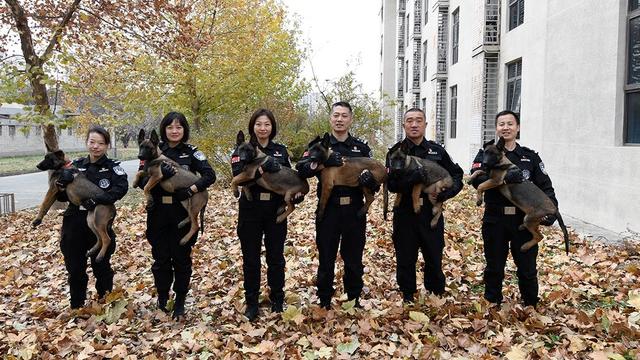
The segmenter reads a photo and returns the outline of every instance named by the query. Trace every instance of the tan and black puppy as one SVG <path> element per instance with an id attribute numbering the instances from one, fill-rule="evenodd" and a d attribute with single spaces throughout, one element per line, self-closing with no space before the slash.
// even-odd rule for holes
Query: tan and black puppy
<path id="1" fill-rule="evenodd" d="M 299 177 L 296 171 L 285 166 L 281 166 L 279 171 L 271 173 L 266 171 L 256 180 L 255 175 L 259 167 L 267 161 L 269 157 L 258 148 L 257 143 L 254 139 L 245 143 L 245 134 L 241 131 L 237 134 L 236 151 L 240 161 L 245 164 L 241 173 L 233 177 L 231 184 L 235 196 L 239 197 L 239 191 L 238 187 L 242 184 L 243 191 L 248 201 L 253 201 L 251 193 L 248 189 L 248 185 L 254 183 L 266 189 L 284 197 L 286 209 L 283 207 L 277 210 L 279 214 L 276 219 L 276 223 L 282 223 L 287 217 L 295 208 L 295 206 L 292 201 L 295 195 L 299 193 L 306 195 L 309 191 L 309 186 L 307 180 Z"/>
<path id="2" fill-rule="evenodd" d="M 55 184 L 65 169 L 72 169 L 74 178 L 73 181 L 67 185 L 64 189 L 70 202 L 77 206 L 81 206 L 82 201 L 97 197 L 105 192 L 100 187 L 93 183 L 83 174 L 71 166 L 71 162 L 66 157 L 62 150 L 46 153 L 44 160 L 37 165 L 37 168 L 41 170 L 49 170 L 49 188 L 41 205 L 38 214 L 32 223 L 33 228 L 40 225 L 45 215 L 56 200 L 56 196 L 62 189 Z M 111 241 L 108 231 L 109 224 L 112 222 L 116 214 L 116 210 L 113 204 L 107 205 L 97 204 L 94 210 L 88 211 L 87 218 L 87 224 L 96 237 L 96 244 L 87 252 L 86 256 L 90 256 L 96 253 L 100 248 L 100 251 L 96 257 L 96 261 L 101 261 L 106 253 Z"/>
<path id="3" fill-rule="evenodd" d="M 422 182 L 413 185 L 412 196 L 414 211 L 417 215 L 421 210 L 421 193 L 430 194 L 429 198 L 432 205 L 432 211 L 433 217 L 430 223 L 431 228 L 435 228 L 443 210 L 443 202 L 438 202 L 436 199 L 437 194 L 453 186 L 453 180 L 448 171 L 434 161 L 407 155 L 408 151 L 407 146 L 405 142 L 401 142 L 390 149 L 389 158 L 389 171 L 401 171 L 409 173 L 422 168 Z M 395 207 L 399 206 L 401 199 L 401 194 L 396 194 Z M 385 220 L 387 210 L 385 208 Z"/>
<path id="4" fill-rule="evenodd" d="M 530 181 L 524 181 L 520 183 L 504 184 L 504 177 L 509 169 L 519 169 L 505 155 L 504 140 L 501 136 L 496 144 L 490 144 L 485 147 L 482 163 L 482 170 L 475 171 L 468 181 L 469 185 L 477 177 L 488 172 L 489 179 L 480 184 L 477 189 L 477 206 L 482 205 L 484 191 L 497 187 L 501 194 L 526 214 L 519 230 L 528 229 L 534 237 L 521 246 L 521 251 L 526 251 L 541 241 L 543 237 L 539 230 L 540 223 L 545 216 L 552 215 L 556 217 L 564 235 L 566 253 L 569 253 L 569 236 L 565 225 L 557 207 L 543 191 Z"/>
<path id="5" fill-rule="evenodd" d="M 132 186 L 136 188 L 143 176 L 150 176 L 144 188 L 144 193 L 148 207 L 152 206 L 153 202 L 151 191 L 158 184 L 166 191 L 172 193 L 177 189 L 191 187 L 199 178 L 199 176 L 183 168 L 177 163 L 171 159 L 163 155 L 158 147 L 159 139 L 155 129 L 151 133 L 149 139 L 145 139 L 145 130 L 141 129 L 138 136 L 139 152 L 138 158 L 144 161 L 144 168 L 137 173 Z M 188 199 L 181 202 L 182 205 L 188 213 L 188 217 L 181 221 L 178 225 L 180 229 L 190 222 L 191 224 L 189 232 L 180 240 L 180 245 L 185 245 L 197 231 L 203 227 L 204 217 L 204 212 L 208 199 L 208 192 L 205 190 L 196 193 Z M 163 179 L 160 167 L 163 162 L 170 164 L 176 172 L 173 176 L 167 179 Z M 200 216 L 200 224 L 198 221 L 198 213 Z"/>
<path id="6" fill-rule="evenodd" d="M 360 187 L 365 197 L 365 204 L 358 212 L 358 216 L 364 216 L 367 212 L 374 199 L 374 192 L 366 186 L 362 186 L 359 182 L 359 177 L 365 170 L 369 170 L 378 184 L 384 184 L 387 177 L 386 169 L 384 165 L 378 161 L 367 157 L 343 157 L 343 165 L 326 167 L 323 164 L 333 152 L 330 148 L 330 136 L 326 132 L 323 138 L 317 137 L 309 144 L 308 151 L 310 160 L 319 164 L 318 169 L 320 170 L 321 194 L 318 207 L 318 218 L 322 218 L 332 190 L 334 186 L 339 186 Z"/>

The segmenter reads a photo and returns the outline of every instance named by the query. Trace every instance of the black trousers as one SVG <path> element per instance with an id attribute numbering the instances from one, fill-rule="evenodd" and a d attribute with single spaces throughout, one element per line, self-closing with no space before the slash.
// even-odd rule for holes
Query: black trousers
<path id="1" fill-rule="evenodd" d="M 190 223 L 178 230 L 178 223 L 189 215 L 180 203 L 162 204 L 160 200 L 156 198 L 154 208 L 147 214 L 147 227 L 146 236 L 152 248 L 152 256 L 154 261 L 152 265 L 152 271 L 156 288 L 159 293 L 168 293 L 173 283 L 174 293 L 188 293 L 192 271 L 191 250 L 197 239 L 198 233 L 193 236 L 187 244 L 180 246 L 179 241 L 189 232 Z"/>
<path id="2" fill-rule="evenodd" d="M 438 294 L 444 293 L 445 287 L 445 278 L 442 268 L 442 261 L 444 245 L 444 215 L 440 218 L 435 229 L 430 228 L 431 215 L 431 206 L 425 206 L 419 214 L 414 213 L 413 208 L 405 207 L 399 207 L 394 210 L 392 237 L 396 255 L 396 276 L 398 285 L 403 294 L 412 295 L 416 292 L 416 266 L 419 249 L 424 257 L 424 285 L 426 290 Z"/>
<path id="3" fill-rule="evenodd" d="M 329 300 L 335 292 L 333 285 L 335 274 L 335 265 L 338 249 L 344 263 L 344 272 L 343 281 L 345 291 L 350 299 L 360 296 L 363 286 L 363 280 L 364 268 L 362 259 L 366 238 L 366 216 L 359 217 L 355 214 L 363 205 L 362 198 L 349 205 L 339 205 L 330 201 L 325 209 L 324 218 L 316 222 L 316 243 L 319 255 L 319 264 L 317 274 L 317 295 L 322 300 Z"/>
<path id="4" fill-rule="evenodd" d="M 95 245 L 97 240 L 95 236 L 88 226 L 86 221 L 87 211 L 77 211 L 70 213 L 65 213 L 62 226 L 60 247 L 64 258 L 65 266 L 67 271 L 70 296 L 70 304 L 72 308 L 78 308 L 83 306 L 86 299 L 88 276 L 86 272 L 87 264 L 86 252 Z M 99 262 L 96 261 L 97 253 L 90 258 L 91 268 L 96 279 L 95 288 L 100 298 L 113 289 L 113 277 L 114 273 L 110 264 L 110 259 L 116 248 L 115 234 L 109 225 L 108 233 L 111 239 L 111 243 L 103 259 Z"/>
<path id="5" fill-rule="evenodd" d="M 275 223 L 277 208 L 283 204 L 280 200 L 262 201 L 257 198 L 250 202 L 243 197 L 240 200 L 237 233 L 240 240 L 243 257 L 243 273 L 246 304 L 257 305 L 260 291 L 261 252 L 263 237 L 266 254 L 267 270 L 267 280 L 270 291 L 270 299 L 272 303 L 282 304 L 284 300 L 285 269 L 284 245 L 287 232 L 287 220 L 279 224 Z"/>
<path id="6" fill-rule="evenodd" d="M 533 238 L 528 230 L 518 230 L 519 225 L 522 224 L 523 215 L 520 211 L 515 215 L 506 215 L 486 216 L 486 209 L 482 227 L 482 232 L 486 265 L 484 272 L 485 293 L 484 297 L 489 301 L 495 303 L 501 303 L 503 299 L 502 292 L 502 287 L 504 276 L 504 270 L 510 248 L 511 253 L 517 268 L 518 284 L 523 301 L 525 305 L 536 305 L 538 301 L 538 287 L 536 261 L 538 252 L 537 245 L 525 252 L 520 251 L 520 246 Z"/>

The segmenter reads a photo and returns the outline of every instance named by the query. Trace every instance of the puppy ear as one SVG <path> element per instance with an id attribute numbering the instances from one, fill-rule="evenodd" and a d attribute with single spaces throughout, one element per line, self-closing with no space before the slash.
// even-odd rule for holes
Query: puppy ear
<path id="1" fill-rule="evenodd" d="M 65 158 L 65 153 L 61 150 L 56 150 L 55 152 L 54 150 L 54 155 L 59 159 L 64 160 Z"/>
<path id="2" fill-rule="evenodd" d="M 155 129 L 151 131 L 150 140 L 152 143 L 153 144 L 157 146 L 159 143 L 159 138 L 157 133 Z"/>
<path id="3" fill-rule="evenodd" d="M 245 142 L 245 136 L 242 130 L 240 130 L 237 135 L 236 144 L 238 146 Z"/>
<path id="4" fill-rule="evenodd" d="M 325 133 L 322 139 L 322 144 L 324 147 L 329 148 L 330 146 L 330 135 L 327 133 Z"/>
<path id="5" fill-rule="evenodd" d="M 255 135 L 251 135 L 250 138 L 249 142 L 253 145 L 256 146 L 259 144 L 256 136 Z"/>
<path id="6" fill-rule="evenodd" d="M 138 141 L 137 139 L 139 146 L 145 139 L 145 133 L 144 129 L 140 129 L 138 136 Z"/>
<path id="7" fill-rule="evenodd" d="M 496 146 L 500 151 L 504 151 L 505 149 L 505 141 L 503 137 L 500 137 L 497 143 L 496 142 Z"/>

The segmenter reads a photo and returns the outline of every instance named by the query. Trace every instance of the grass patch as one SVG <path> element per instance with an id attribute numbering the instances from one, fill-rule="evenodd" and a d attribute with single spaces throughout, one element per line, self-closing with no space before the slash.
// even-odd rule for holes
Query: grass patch
<path id="1" fill-rule="evenodd" d="M 44 155 L 26 155 L 28 156 L 23 156 L 0 158 L 0 176 L 5 176 L 30 173 L 40 171 L 35 167 L 42 159 Z M 117 148 L 117 159 L 123 161 L 137 158 L 138 152 L 138 147 L 131 147 L 126 149 L 122 148 Z M 73 159 L 88 155 L 86 150 L 81 152 L 71 152 L 66 155 L 71 159 Z M 108 156 L 113 159 L 113 149 L 108 149 Z"/>

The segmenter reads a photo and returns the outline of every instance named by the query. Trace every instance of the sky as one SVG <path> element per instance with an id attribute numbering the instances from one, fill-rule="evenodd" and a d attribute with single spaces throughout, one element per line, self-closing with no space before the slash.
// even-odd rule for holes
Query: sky
<path id="1" fill-rule="evenodd" d="M 381 4 L 380 0 L 281 0 L 299 20 L 301 29 L 303 33 L 302 40 L 309 44 L 311 51 L 310 58 L 321 87 L 325 80 L 335 80 L 345 73 L 350 69 L 354 70 L 358 81 L 363 84 L 366 91 L 378 93 L 379 89 L 380 55 L 380 23 L 379 12 Z M 303 76 L 310 80 L 312 76 L 309 59 L 303 65 Z"/>

